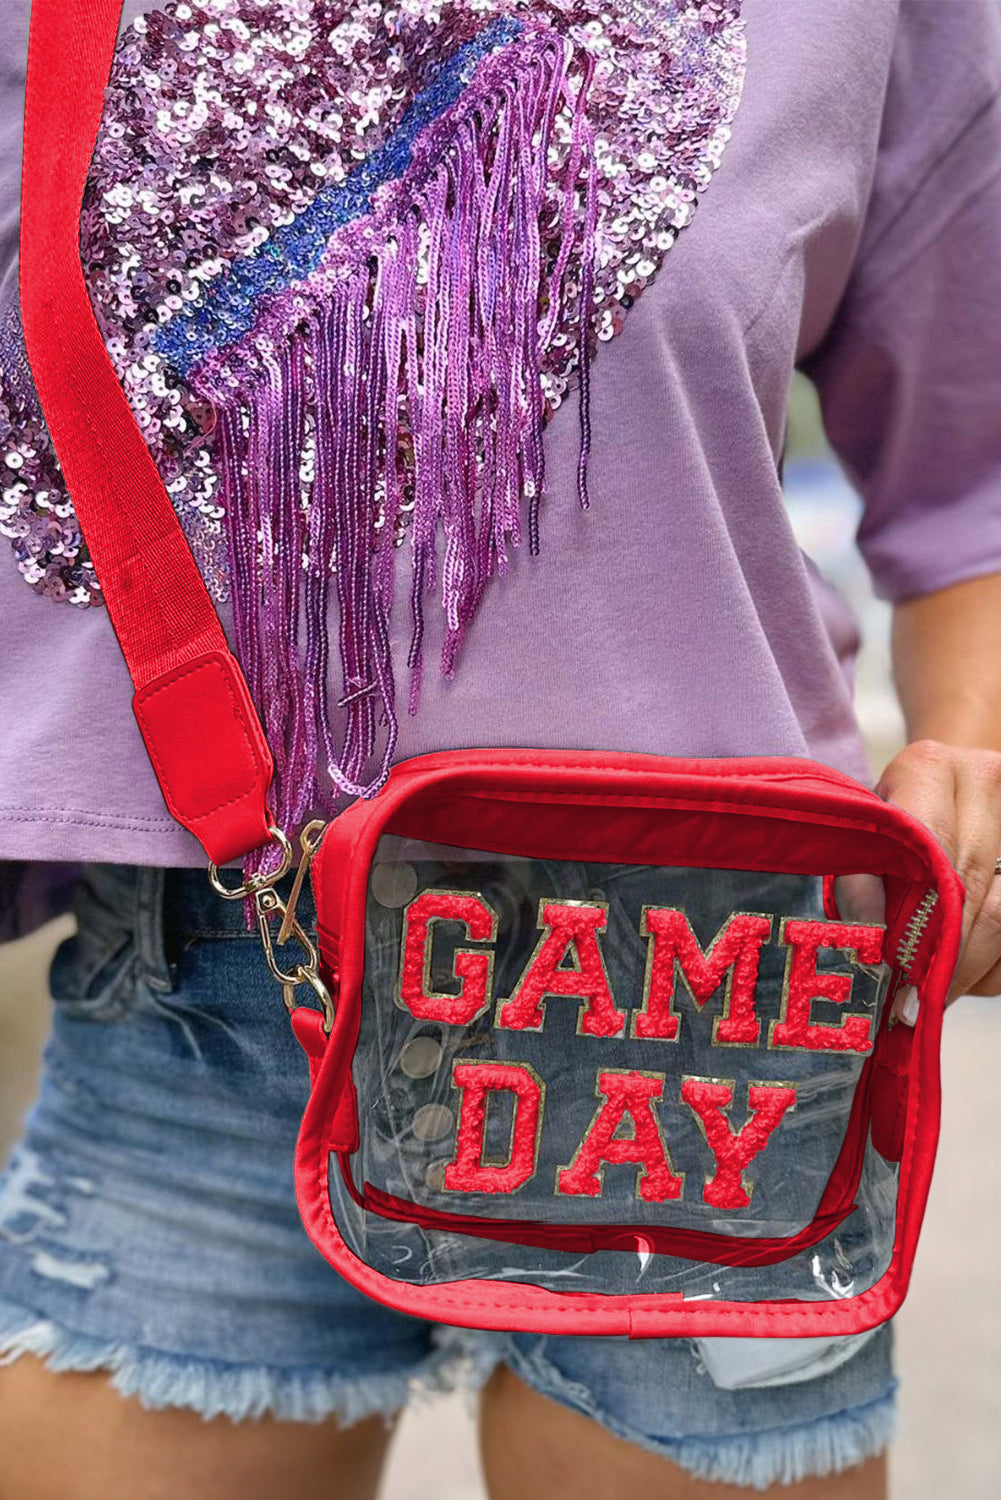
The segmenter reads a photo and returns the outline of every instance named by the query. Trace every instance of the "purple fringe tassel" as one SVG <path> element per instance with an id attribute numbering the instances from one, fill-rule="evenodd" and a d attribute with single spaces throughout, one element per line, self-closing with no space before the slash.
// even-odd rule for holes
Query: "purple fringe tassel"
<path id="1" fill-rule="evenodd" d="M 424 599 L 438 590 L 446 619 L 441 668 L 450 676 L 488 581 L 509 567 L 508 548 L 521 544 L 524 500 L 530 551 L 538 548 L 539 508 L 545 486 L 543 361 L 569 307 L 579 333 L 580 505 L 587 506 L 588 375 L 597 208 L 591 133 L 584 108 L 593 62 L 579 54 L 571 81 L 571 45 L 551 31 L 537 30 L 482 62 L 459 102 L 415 141 L 411 168 L 364 222 L 337 232 L 314 276 L 273 300 L 240 348 L 213 355 L 196 383 L 214 403 L 230 555 L 236 645 L 277 763 L 272 807 L 280 827 L 294 830 L 312 809 L 330 811 L 340 797 L 372 796 L 385 782 L 397 746 L 398 722 L 389 632 L 397 542 L 409 512 L 412 561 L 409 711 L 417 711 L 423 665 Z M 328 603 L 333 581 L 339 618 L 340 688 L 329 691 Z M 553 151 L 558 117 L 564 131 Z"/>

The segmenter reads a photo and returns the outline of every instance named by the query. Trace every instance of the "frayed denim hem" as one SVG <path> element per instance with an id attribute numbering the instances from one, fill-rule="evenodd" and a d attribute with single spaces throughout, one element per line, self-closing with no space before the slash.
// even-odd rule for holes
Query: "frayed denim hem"
<path id="1" fill-rule="evenodd" d="M 659 1444 L 657 1450 L 698 1479 L 764 1490 L 776 1485 L 789 1485 L 810 1477 L 826 1477 L 856 1466 L 886 1450 L 894 1436 L 897 1404 L 892 1393 L 860 1407 L 851 1408 L 806 1424 L 736 1436 L 686 1438 L 668 1446 Z"/>
<path id="2" fill-rule="evenodd" d="M 270 1416 L 279 1420 L 316 1423 L 335 1417 L 345 1428 L 377 1414 L 388 1422 L 411 1402 L 456 1389 L 462 1382 L 460 1351 L 449 1348 L 435 1349 L 416 1369 L 355 1376 L 329 1372 L 321 1368 L 287 1368 L 228 1363 L 218 1360 L 192 1358 L 72 1332 L 19 1306 L 0 1300 L 0 1367 L 28 1354 L 39 1358 L 54 1372 L 108 1372 L 111 1386 L 124 1397 L 135 1397 L 145 1409 L 183 1408 L 193 1410 L 207 1420 L 223 1416 L 235 1422 Z"/>
<path id="3" fill-rule="evenodd" d="M 808 1478 L 822 1478 L 855 1467 L 885 1451 L 893 1440 L 896 1422 L 896 1380 L 882 1397 L 809 1422 L 739 1434 L 703 1434 L 674 1438 L 652 1438 L 621 1422 L 595 1405 L 590 1391 L 555 1368 L 538 1350 L 527 1356 L 510 1348 L 506 1359 L 515 1373 L 535 1390 L 596 1421 L 614 1435 L 670 1461 L 700 1480 L 759 1490 L 790 1485 Z"/>

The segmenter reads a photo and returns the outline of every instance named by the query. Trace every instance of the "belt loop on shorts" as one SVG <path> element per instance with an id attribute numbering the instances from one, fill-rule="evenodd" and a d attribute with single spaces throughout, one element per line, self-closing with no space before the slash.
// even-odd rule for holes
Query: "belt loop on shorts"
<path id="1" fill-rule="evenodd" d="M 163 868 L 138 865 L 135 869 L 136 877 L 135 913 L 135 936 L 136 952 L 142 976 L 150 988 L 161 993 L 172 993 L 176 987 L 175 974 L 167 958 L 165 938 L 164 903 L 166 872 Z"/>

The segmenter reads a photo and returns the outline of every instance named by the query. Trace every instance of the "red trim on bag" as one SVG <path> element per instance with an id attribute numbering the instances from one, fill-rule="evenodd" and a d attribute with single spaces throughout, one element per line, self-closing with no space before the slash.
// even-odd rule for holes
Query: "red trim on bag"
<path id="1" fill-rule="evenodd" d="M 823 909 L 826 917 L 830 920 L 841 921 L 841 915 L 837 906 L 834 883 L 835 875 L 828 873 L 823 876 L 822 891 Z"/>
<path id="2" fill-rule="evenodd" d="M 652 1253 L 734 1267 L 749 1267 L 778 1264 L 819 1242 L 852 1212 L 855 1203 L 815 1218 L 799 1235 L 783 1239 L 749 1238 L 726 1249 L 720 1246 L 718 1234 L 645 1225 L 586 1226 L 541 1224 L 532 1220 L 500 1219 L 455 1214 L 419 1206 L 367 1184 L 363 1193 L 356 1199 L 362 1207 L 382 1217 L 416 1224 L 423 1228 L 505 1242 L 583 1254 L 612 1250 L 633 1251 L 644 1249 Z"/>

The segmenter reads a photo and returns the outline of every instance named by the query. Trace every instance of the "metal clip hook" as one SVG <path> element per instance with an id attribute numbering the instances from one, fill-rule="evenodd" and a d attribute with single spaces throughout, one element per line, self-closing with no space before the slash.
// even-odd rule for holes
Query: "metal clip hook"
<path id="1" fill-rule="evenodd" d="M 276 891 L 270 888 L 254 894 L 259 930 L 266 961 L 272 974 L 281 985 L 284 1002 L 290 1013 L 296 1008 L 294 993 L 299 984 L 307 984 L 321 1002 L 324 1018 L 324 1032 L 329 1036 L 335 1014 L 333 1000 L 319 973 L 319 960 L 316 948 L 308 934 L 288 910 Z M 271 918 L 281 915 L 282 925 L 277 939 L 281 944 L 281 931 L 288 924 L 291 936 L 302 948 L 305 958 L 286 970 L 278 963 L 271 931 Z"/>
<path id="2" fill-rule="evenodd" d="M 278 937 L 279 946 L 287 941 L 294 925 L 296 909 L 304 881 L 310 867 L 312 859 L 318 848 L 327 825 L 324 820 L 313 820 L 303 828 L 299 838 L 301 854 Z"/>
<path id="3" fill-rule="evenodd" d="M 305 827 L 300 836 L 302 856 L 287 907 L 274 886 L 291 868 L 293 852 L 290 840 L 275 826 L 270 831 L 281 852 L 280 866 L 271 873 L 254 875 L 236 889 L 228 889 L 222 884 L 217 867 L 212 863 L 209 868 L 209 880 L 219 895 L 230 900 L 252 898 L 265 959 L 271 973 L 281 986 L 285 1005 L 290 1013 L 296 1008 L 295 991 L 301 984 L 307 984 L 322 1004 L 324 1034 L 330 1035 L 335 1013 L 334 1002 L 319 972 L 319 959 L 317 950 L 309 935 L 295 917 L 295 907 L 311 860 L 319 845 L 325 823 L 316 820 Z M 278 961 L 270 924 L 276 915 L 281 918 L 277 941 L 279 947 L 292 938 L 299 944 L 305 957 L 286 970 Z"/>

